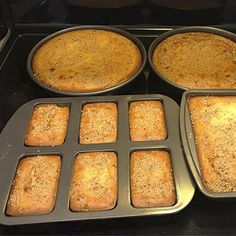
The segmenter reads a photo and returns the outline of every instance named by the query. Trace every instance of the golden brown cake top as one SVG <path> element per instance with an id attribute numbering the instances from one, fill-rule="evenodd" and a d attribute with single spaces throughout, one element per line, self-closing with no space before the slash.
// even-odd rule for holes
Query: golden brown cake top
<path id="1" fill-rule="evenodd" d="M 117 165 L 116 154 L 113 152 L 92 152 L 90 153 L 82 153 L 78 154 L 75 161 L 74 168 L 71 190 L 71 194 L 70 207 L 75 211 L 101 210 L 110 209 L 114 207 L 116 202 L 117 188 Z"/>
<path id="2" fill-rule="evenodd" d="M 198 154 L 200 161 L 200 165 L 205 185 L 210 191 L 217 192 L 227 192 L 236 191 L 236 114 L 236 97 L 232 96 L 226 96 L 204 97 L 198 96 L 200 97 L 191 97 L 189 100 L 189 107 L 194 131 Z"/>
<path id="3" fill-rule="evenodd" d="M 164 40 L 154 49 L 153 58 L 153 63 L 157 70 L 166 78 L 175 83 L 184 87 L 193 89 L 208 88 L 236 88 L 236 43 L 222 36 L 201 32 L 191 32 L 189 33 L 181 33 L 171 36 Z"/>
<path id="4" fill-rule="evenodd" d="M 131 158 L 131 171 L 132 201 L 134 206 L 139 207 L 145 207 L 168 206 L 173 205 L 175 201 L 175 193 L 174 180 L 173 180 L 171 163 L 169 155 L 166 151 L 137 151 L 132 153 Z"/>
<path id="5" fill-rule="evenodd" d="M 67 129 L 69 116 L 69 107 L 61 107 L 56 104 L 39 104 L 34 108 L 31 120 L 29 124 L 28 130 L 25 141 L 25 144 L 31 146 L 38 146 L 61 145 L 64 141 Z"/>
<path id="6" fill-rule="evenodd" d="M 50 212 L 53 208 L 57 189 L 57 183 L 59 176 L 60 167 L 61 165 L 59 156 L 30 156 L 20 161 L 19 167 L 18 167 L 8 203 L 7 212 L 10 215 L 25 215 L 42 214 Z"/>
<path id="7" fill-rule="evenodd" d="M 101 102 L 99 103 L 92 103 L 84 105 L 82 112 L 80 127 L 80 140 L 79 140 L 81 144 L 107 143 L 112 143 L 116 141 L 117 137 L 117 106 L 115 103 L 107 102 Z"/>
<path id="8" fill-rule="evenodd" d="M 63 91 L 78 92 L 85 92 L 96 91 L 116 86 L 129 79 L 137 72 L 140 67 L 142 60 L 142 56 L 137 46 L 129 39 L 117 33 L 109 31 L 92 29 L 86 29 L 82 30 L 76 30 L 62 34 L 51 39 L 42 45 L 36 52 L 33 58 L 32 66 L 35 77 L 43 83 L 49 86 Z"/>
<path id="9" fill-rule="evenodd" d="M 167 136 L 166 126 L 165 122 L 164 111 L 162 103 L 159 101 L 138 101 L 130 103 L 129 115 L 130 131 L 131 140 L 134 141 L 162 140 L 165 139 Z"/>

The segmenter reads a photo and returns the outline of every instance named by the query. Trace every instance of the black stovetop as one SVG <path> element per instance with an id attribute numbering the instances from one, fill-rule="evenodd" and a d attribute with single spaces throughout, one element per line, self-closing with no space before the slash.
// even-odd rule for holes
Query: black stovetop
<path id="1" fill-rule="evenodd" d="M 120 25 L 120 27 L 138 36 L 147 49 L 155 37 L 168 30 L 174 25 L 212 25 L 216 24 L 225 29 L 236 33 L 236 24 L 235 5 L 234 0 L 225 1 L 227 4 L 215 9 L 200 10 L 180 10 L 165 8 L 152 4 L 143 2 L 142 4 L 118 9 L 98 9 L 72 6 L 65 4 L 63 0 L 52 1 L 38 0 L 32 6 L 27 8 L 21 1 L 15 0 L 10 2 L 12 9 L 12 22 L 19 22 L 22 24 L 16 24 L 12 29 L 10 37 L 0 53 L 0 132 L 13 113 L 24 103 L 35 98 L 44 97 L 54 97 L 58 95 L 45 91 L 31 81 L 27 73 L 25 64 L 27 56 L 32 47 L 42 38 L 51 33 L 69 26 L 68 24 L 87 24 Z M 130 218 L 109 220 L 101 220 L 78 222 L 20 226 L 12 227 L 0 226 L 0 234 L 15 234 L 19 235 L 34 234 L 54 234 L 109 235 L 113 234 L 120 235 L 135 235 L 133 234 L 145 235 L 149 234 L 156 235 L 166 234 L 167 235 L 204 235 L 209 234 L 214 235 L 219 234 L 223 235 L 230 234 L 236 234 L 236 208 L 234 202 L 216 201 L 209 200 L 197 190 L 192 201 L 183 211 L 175 215 L 156 217 L 158 216 Z M 149 93 L 153 92 L 147 81 L 149 77 L 145 74 L 142 81 L 128 91 L 124 91 L 125 94 L 130 93 Z M 170 96 L 179 103 L 179 98 L 166 88 L 161 86 L 153 91 L 157 93 L 163 93 Z M 149 72 L 148 66 L 144 71 Z M 22 0 L 22 2 L 31 2 L 26 0 Z"/>
<path id="2" fill-rule="evenodd" d="M 91 7 L 84 7 L 80 5 L 73 5 L 64 0 L 37 0 L 32 4 L 27 3 L 28 7 L 23 8 L 19 1 L 15 0 L 13 1 L 9 1 L 11 8 L 14 22 L 19 22 L 23 23 L 30 22 L 34 23 L 39 22 L 55 22 L 81 24 L 103 24 L 130 25 L 147 24 L 170 25 L 194 25 L 196 24 L 201 25 L 229 23 L 236 23 L 236 17 L 234 13 L 236 8 L 235 0 L 205 0 L 209 2 L 215 2 L 215 6 L 209 7 L 207 9 L 207 3 L 202 5 L 200 9 L 193 8 L 195 4 L 186 4 L 189 6 L 185 8 L 179 8 L 173 3 L 178 1 L 173 1 L 172 6 L 166 7 L 161 4 L 161 1 L 156 0 L 148 1 L 138 1 L 141 3 L 125 7 L 115 8 L 94 8 L 91 2 Z M 30 2 L 25 0 L 21 0 L 21 2 Z"/>
<path id="3" fill-rule="evenodd" d="M 195 196 L 190 204 L 181 212 L 175 215 L 143 217 L 121 219 L 107 220 L 100 220 L 80 222 L 62 223 L 20 226 L 14 227 L 0 226 L 0 234 L 62 234 L 84 234 L 95 235 L 100 234 L 105 235 L 118 234 L 116 235 L 151 234 L 158 235 L 163 234 L 172 235 L 176 234 L 183 235 L 191 235 L 220 234 L 224 235 L 229 234 L 236 234 L 236 207 L 234 202 L 214 201 L 208 199 L 197 190 Z M 26 71 L 26 59 L 29 52 L 34 45 L 41 39 L 47 35 L 63 28 L 69 27 L 71 25 L 55 24 L 28 24 L 14 25 L 9 39 L 0 54 L 0 131 L 12 114 L 24 103 L 32 99 L 40 97 L 53 97 L 58 95 L 45 91 L 31 81 Z M 147 49 L 151 42 L 162 33 L 171 29 L 164 27 L 143 27 L 119 26 L 119 27 L 132 33 L 138 37 L 144 44 Z M 143 80 L 130 90 L 123 93 L 149 93 L 153 89 L 145 79 L 150 78 L 146 75 Z M 156 88 L 155 92 L 169 95 L 179 103 L 179 99 L 174 94 L 164 87 Z M 236 32 L 236 25 L 230 25 L 222 27 L 233 32 Z M 149 69 L 148 64 L 145 70 L 148 75 Z"/>
<path id="4" fill-rule="evenodd" d="M 91 7 L 84 7 L 80 5 L 73 5 L 68 3 L 68 0 L 36 0 L 32 1 L 28 0 L 2 0 L 2 2 L 9 6 L 10 10 L 7 14 L 7 7 L 0 3 L 0 10 L 2 7 L 2 13 L 7 19 L 7 21 L 22 23 L 56 23 L 89 24 L 116 25 L 132 25 L 134 26 L 141 25 L 208 25 L 217 24 L 236 23 L 236 17 L 235 13 L 236 7 L 236 2 L 233 0 L 206 0 L 206 2 L 213 2 L 214 7 L 208 8 L 203 2 L 200 9 L 195 9 L 193 3 L 197 0 L 191 0 L 192 4 L 187 4 L 188 8 L 180 8 L 176 7 L 176 0 L 170 0 L 167 2 L 173 2 L 172 7 L 164 7 L 162 3 L 166 1 L 154 0 L 138 0 L 141 3 L 125 7 L 115 8 L 93 8 L 91 2 Z M 74 2 L 80 2 L 75 0 L 74 0 Z"/>

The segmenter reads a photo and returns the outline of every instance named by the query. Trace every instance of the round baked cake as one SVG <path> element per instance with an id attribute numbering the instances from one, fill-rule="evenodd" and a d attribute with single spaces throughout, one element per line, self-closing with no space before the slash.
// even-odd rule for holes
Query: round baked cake
<path id="1" fill-rule="evenodd" d="M 171 36 L 164 40 L 154 49 L 152 61 L 154 66 L 160 74 L 169 80 L 177 84 L 186 88 L 193 89 L 232 88 L 236 88 L 236 43 L 224 37 L 210 33 L 198 32 L 191 32 L 187 33 L 182 33 Z"/>
<path id="2" fill-rule="evenodd" d="M 142 56 L 140 51 L 136 44 L 126 37 L 114 32 L 94 29 L 84 29 L 82 30 L 75 30 L 61 34 L 51 39 L 42 45 L 36 52 L 33 58 L 32 67 L 34 75 L 39 81 L 48 86 L 58 90 L 69 92 L 89 92 L 102 90 L 116 86 L 130 79 L 140 68 L 142 61 Z"/>

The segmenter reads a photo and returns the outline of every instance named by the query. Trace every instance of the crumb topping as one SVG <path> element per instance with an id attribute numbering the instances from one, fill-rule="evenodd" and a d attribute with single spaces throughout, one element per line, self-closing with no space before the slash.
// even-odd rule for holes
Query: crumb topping
<path id="1" fill-rule="evenodd" d="M 138 201 L 139 198 L 141 202 L 143 200 L 146 207 L 151 206 L 165 205 L 169 202 L 173 203 L 175 187 L 173 178 L 169 155 L 164 151 L 136 151 L 131 156 L 131 181 L 132 199 Z"/>
<path id="2" fill-rule="evenodd" d="M 134 141 L 157 140 L 162 140 L 166 138 L 167 134 L 164 115 L 163 106 L 161 102 L 157 101 L 139 101 L 137 102 L 132 102 L 130 105 L 129 115 L 130 131 L 131 140 Z"/>
<path id="3" fill-rule="evenodd" d="M 117 135 L 117 107 L 115 103 L 93 103 L 91 104 L 86 104 L 83 108 L 81 117 L 80 132 L 80 143 L 84 144 L 101 143 L 111 143 L 116 141 Z"/>
<path id="4" fill-rule="evenodd" d="M 127 80 L 137 72 L 141 65 L 142 57 L 139 49 L 131 40 L 119 34 L 113 32 L 101 30 L 91 30 L 76 30 L 62 34 L 48 41 L 39 48 L 33 59 L 33 71 L 36 78 L 47 85 L 54 88 L 65 91 L 78 92 L 95 91 L 115 86 Z"/>
<path id="5" fill-rule="evenodd" d="M 198 148 L 198 153 L 200 161 L 200 166 L 203 173 L 204 183 L 208 189 L 214 192 L 229 192 L 236 191 L 236 175 L 235 177 L 236 169 L 236 97 L 219 97 L 198 97 L 190 98 L 189 105 L 192 123 L 194 130 L 196 144 Z"/>
<path id="6" fill-rule="evenodd" d="M 193 89 L 222 88 L 236 88 L 236 43 L 222 36 L 201 32 L 191 32 L 189 33 L 182 33 L 171 36 L 166 39 L 159 44 L 154 51 L 153 58 L 153 64 L 161 74 L 173 82 L 182 86 Z"/>
<path id="7" fill-rule="evenodd" d="M 72 182 L 71 191 L 70 198 L 71 196 L 71 201 L 77 210 L 86 211 L 92 208 L 95 210 L 101 208 L 105 208 L 105 209 L 114 205 L 116 201 L 117 171 L 117 165 L 116 154 L 112 152 L 92 152 L 90 153 L 81 153 L 77 155 L 74 167 L 74 172 Z"/>
<path id="8" fill-rule="evenodd" d="M 28 145 L 59 145 L 63 143 L 65 136 L 67 128 L 69 115 L 69 111 L 68 107 L 60 107 L 55 104 L 41 104 L 34 107 L 32 118 L 30 122 L 28 132 L 26 136 L 26 141 L 24 142 Z"/>
<path id="9" fill-rule="evenodd" d="M 31 156 L 21 160 L 21 161 L 17 170 L 15 178 L 12 187 L 8 203 L 8 213 L 13 214 L 20 215 L 37 214 L 41 214 L 49 212 L 52 208 L 55 200 L 60 169 L 60 163 L 57 161 L 61 158 L 57 156 Z"/>

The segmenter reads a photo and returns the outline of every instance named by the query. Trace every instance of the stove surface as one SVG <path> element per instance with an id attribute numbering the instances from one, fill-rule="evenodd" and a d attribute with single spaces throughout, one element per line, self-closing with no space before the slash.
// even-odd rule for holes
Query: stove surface
<path id="1" fill-rule="evenodd" d="M 235 234 L 236 230 L 236 216 L 235 218 L 236 206 L 231 202 L 217 202 L 208 199 L 204 196 L 196 189 L 195 195 L 188 207 L 179 214 L 160 217 L 143 217 L 108 220 L 100 220 L 80 222 L 73 222 L 38 225 L 33 225 L 12 227 L 0 226 L 0 234 L 20 234 L 24 235 L 29 234 L 81 234 L 98 235 L 96 234 L 109 235 L 113 234 L 120 235 L 147 234 L 160 235 L 162 234 L 173 235 L 177 234 L 182 235 L 191 235 L 220 234 L 224 235 L 229 234 Z M 8 41 L 0 55 L 1 66 L 0 69 L 0 128 L 1 130 L 12 114 L 24 103 L 35 98 L 44 97 L 54 97 L 58 95 L 46 91 L 42 89 L 32 81 L 30 79 L 26 70 L 26 59 L 28 54 L 31 49 L 40 39 L 53 32 L 63 28 L 69 27 L 69 25 L 58 25 L 33 25 L 29 26 L 21 25 L 16 25 Z M 153 39 L 169 29 L 158 27 L 151 29 L 127 27 L 122 27 L 139 37 L 148 48 Z M 145 77 L 140 83 L 136 84 L 136 88 L 130 90 L 126 90 L 125 93 L 149 93 L 151 88 L 146 83 Z M 160 86 L 157 90 L 157 93 L 165 93 L 171 96 L 172 92 Z M 236 27 L 232 25 L 228 30 L 236 33 Z M 146 67 L 144 72 L 148 75 L 149 67 Z M 174 96 L 172 98 L 179 102 L 178 97 Z"/>
<path id="2" fill-rule="evenodd" d="M 215 24 L 236 23 L 236 17 L 235 13 L 236 7 L 236 2 L 233 0 L 212 0 L 200 1 L 201 3 L 196 4 L 196 0 L 189 1 L 185 4 L 178 5 L 177 1 L 172 0 L 170 1 L 155 0 L 145 1 L 136 1 L 140 3 L 134 5 L 116 8 L 103 8 L 93 7 L 95 4 L 90 3 L 91 7 L 86 7 L 78 3 L 81 1 L 57 0 L 38 0 L 34 1 L 24 0 L 16 1 L 10 1 L 10 5 L 14 22 L 28 23 L 30 22 L 35 23 L 39 22 L 43 23 L 54 22 L 80 24 L 127 25 L 206 25 Z M 74 4 L 69 3 L 74 1 Z M 185 8 L 182 6 L 186 5 Z"/>

